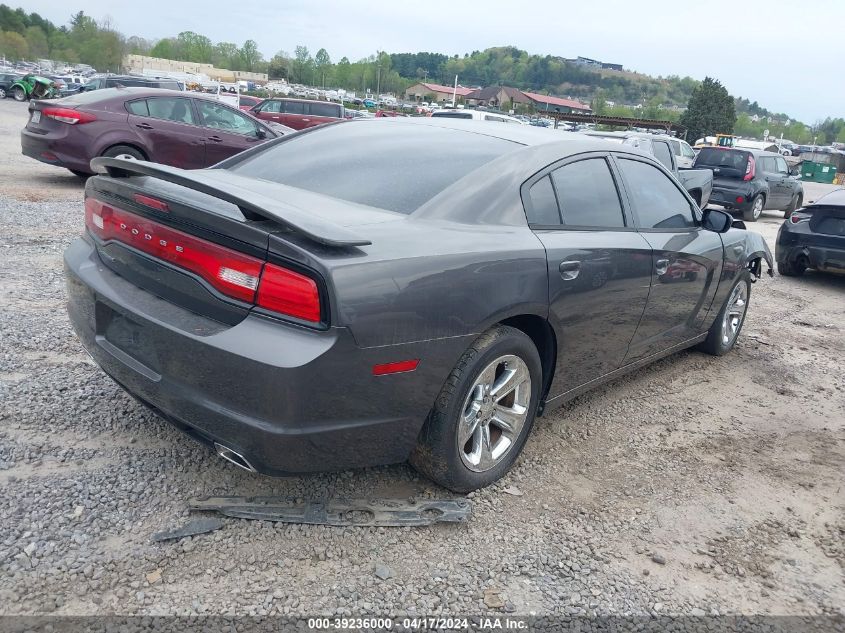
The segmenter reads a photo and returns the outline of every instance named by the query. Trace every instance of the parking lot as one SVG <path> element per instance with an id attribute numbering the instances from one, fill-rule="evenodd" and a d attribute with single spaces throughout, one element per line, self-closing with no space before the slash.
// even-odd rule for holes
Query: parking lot
<path id="1" fill-rule="evenodd" d="M 522 614 L 842 614 L 845 603 L 845 386 L 845 278 L 810 272 L 804 278 L 765 277 L 753 287 L 749 314 L 735 351 L 719 359 L 692 351 L 670 357 L 579 398 L 539 420 L 516 467 L 498 484 L 470 495 L 475 510 L 467 524 L 411 528 L 333 528 L 230 519 L 215 533 L 163 543 L 151 543 L 151 534 L 187 522 L 186 499 L 201 495 L 281 495 L 293 498 L 451 496 L 404 465 L 276 480 L 241 471 L 196 444 L 129 397 L 90 361 L 70 328 L 64 306 L 62 251 L 83 229 L 82 181 L 66 171 L 20 156 L 19 132 L 26 119 L 26 105 L 0 100 L 0 492 L 0 611 L 6 614 L 441 614 L 503 612 Z M 783 214 L 768 212 L 751 228 L 762 233 L 772 247 Z M 832 186 L 807 184 L 805 200 L 813 200 Z"/>

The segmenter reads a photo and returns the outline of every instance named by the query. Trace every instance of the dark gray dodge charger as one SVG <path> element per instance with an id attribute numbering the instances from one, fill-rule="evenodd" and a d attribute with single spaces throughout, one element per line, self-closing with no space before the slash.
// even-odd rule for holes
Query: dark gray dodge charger
<path id="1" fill-rule="evenodd" d="M 583 136 L 514 125 L 442 119 L 386 119 L 326 125 L 273 141 L 204 170 L 187 171 L 141 161 L 100 157 L 92 163 L 99 173 L 85 187 L 86 232 L 65 253 L 70 319 L 85 348 L 116 382 L 167 420 L 242 468 L 275 476 L 410 461 L 420 472 L 453 491 L 469 491 L 497 481 L 515 462 L 538 415 L 597 385 L 691 345 L 718 356 L 732 349 L 746 314 L 752 283 L 772 258 L 761 236 L 732 226 L 731 216 L 717 210 L 700 211 L 675 178 L 654 160 L 634 149 Z"/>

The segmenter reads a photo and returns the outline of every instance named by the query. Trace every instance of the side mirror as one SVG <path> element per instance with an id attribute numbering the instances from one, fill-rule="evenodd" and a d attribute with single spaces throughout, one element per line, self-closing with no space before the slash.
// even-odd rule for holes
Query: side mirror
<path id="1" fill-rule="evenodd" d="M 256 134 L 255 134 L 258 139 L 263 139 L 267 138 L 267 131 L 262 128 L 258 127 L 256 130 Z"/>
<path id="2" fill-rule="evenodd" d="M 725 233 L 733 226 L 733 217 L 727 212 L 715 209 L 708 209 L 703 210 L 702 226 L 704 229 L 719 233 Z"/>

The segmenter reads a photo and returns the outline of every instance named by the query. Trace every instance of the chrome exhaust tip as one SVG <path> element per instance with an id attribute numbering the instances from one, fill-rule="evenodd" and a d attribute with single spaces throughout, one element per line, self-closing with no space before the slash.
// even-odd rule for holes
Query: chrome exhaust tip
<path id="1" fill-rule="evenodd" d="M 214 442 L 215 449 L 218 455 L 225 460 L 243 469 L 253 473 L 259 472 L 251 465 L 247 459 L 237 452 L 216 442 Z"/>

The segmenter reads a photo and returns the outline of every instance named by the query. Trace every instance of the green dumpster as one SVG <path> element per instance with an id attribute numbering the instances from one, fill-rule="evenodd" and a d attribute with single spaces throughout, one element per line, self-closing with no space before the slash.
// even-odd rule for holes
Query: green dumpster
<path id="1" fill-rule="evenodd" d="M 831 184 L 834 180 L 837 170 L 835 166 L 830 164 L 811 161 L 804 161 L 801 166 L 802 181 Z"/>

